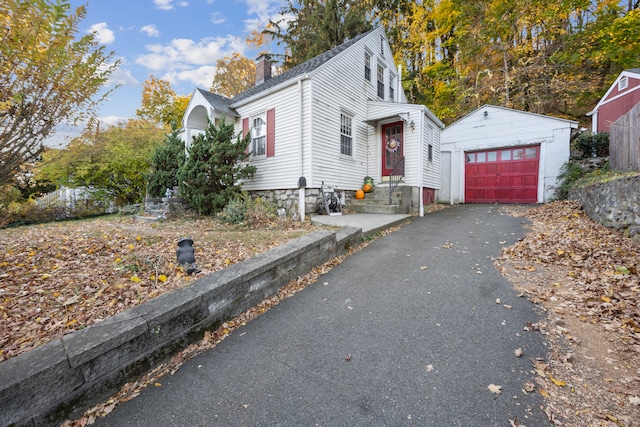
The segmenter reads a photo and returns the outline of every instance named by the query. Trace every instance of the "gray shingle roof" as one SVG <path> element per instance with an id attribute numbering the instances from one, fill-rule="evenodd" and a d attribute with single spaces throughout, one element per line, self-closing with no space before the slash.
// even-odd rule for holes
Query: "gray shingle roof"
<path id="1" fill-rule="evenodd" d="M 202 96 L 206 99 L 208 103 L 216 109 L 230 115 L 238 115 L 235 111 L 230 108 L 231 103 L 232 103 L 231 99 L 225 97 L 208 91 L 203 89 L 197 88 L 196 90 L 200 92 Z"/>
<path id="2" fill-rule="evenodd" d="M 629 69 L 625 70 L 625 71 L 634 73 L 639 74 L 640 74 L 640 68 L 633 68 Z"/>
<path id="3" fill-rule="evenodd" d="M 232 103 L 238 102 L 260 93 L 289 80 L 313 71 L 351 46 L 361 39 L 375 30 L 375 28 L 365 33 L 359 35 L 334 48 L 304 62 L 293 68 L 279 75 L 275 76 L 259 85 L 249 89 L 239 94 L 232 99 Z"/>

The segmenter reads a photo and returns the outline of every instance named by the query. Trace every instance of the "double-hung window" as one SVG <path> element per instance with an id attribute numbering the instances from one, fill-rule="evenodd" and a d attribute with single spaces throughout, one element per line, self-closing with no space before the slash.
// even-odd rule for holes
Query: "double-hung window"
<path id="1" fill-rule="evenodd" d="M 382 65 L 378 64 L 377 69 L 377 96 L 382 99 L 384 99 L 384 68 Z"/>
<path id="2" fill-rule="evenodd" d="M 389 100 L 392 102 L 396 101 L 395 100 L 395 85 L 396 83 L 395 76 L 390 74 L 389 79 Z"/>
<path id="3" fill-rule="evenodd" d="M 266 156 L 266 125 L 264 116 L 263 115 L 252 118 L 252 150 L 254 156 Z"/>
<path id="4" fill-rule="evenodd" d="M 353 138 L 352 119 L 353 118 L 343 113 L 341 114 L 340 141 L 340 154 L 345 155 L 352 156 L 353 150 Z"/>
<path id="5" fill-rule="evenodd" d="M 364 65 L 365 79 L 369 82 L 371 82 L 371 55 L 369 52 L 365 52 Z"/>

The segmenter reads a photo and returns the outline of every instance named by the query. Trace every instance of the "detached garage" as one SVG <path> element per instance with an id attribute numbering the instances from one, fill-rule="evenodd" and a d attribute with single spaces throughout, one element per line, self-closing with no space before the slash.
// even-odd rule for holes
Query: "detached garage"
<path id="1" fill-rule="evenodd" d="M 442 188 L 439 194 L 439 202 L 452 203 L 541 203 L 553 199 L 557 183 L 557 177 L 563 164 L 569 160 L 570 142 L 573 131 L 579 127 L 577 122 L 490 105 L 484 105 L 443 130 L 441 134 L 441 158 Z"/>

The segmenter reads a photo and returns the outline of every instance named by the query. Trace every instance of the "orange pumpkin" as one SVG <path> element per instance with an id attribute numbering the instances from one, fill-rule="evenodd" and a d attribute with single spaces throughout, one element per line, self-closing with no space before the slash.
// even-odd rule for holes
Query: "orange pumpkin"
<path id="1" fill-rule="evenodd" d="M 356 199 L 364 199 L 365 195 L 364 191 L 360 189 L 356 191 L 355 196 Z"/>
<path id="2" fill-rule="evenodd" d="M 371 192 L 373 187 L 372 186 L 371 184 L 367 183 L 368 184 L 364 184 L 363 188 L 362 188 L 365 193 L 367 193 Z"/>

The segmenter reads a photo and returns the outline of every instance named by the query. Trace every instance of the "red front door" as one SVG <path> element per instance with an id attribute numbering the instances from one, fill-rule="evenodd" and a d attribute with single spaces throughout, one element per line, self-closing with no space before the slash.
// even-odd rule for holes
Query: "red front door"
<path id="1" fill-rule="evenodd" d="M 394 168 L 403 157 L 404 148 L 403 131 L 403 122 L 396 122 L 388 124 L 382 126 L 382 176 L 389 176 Z"/>

